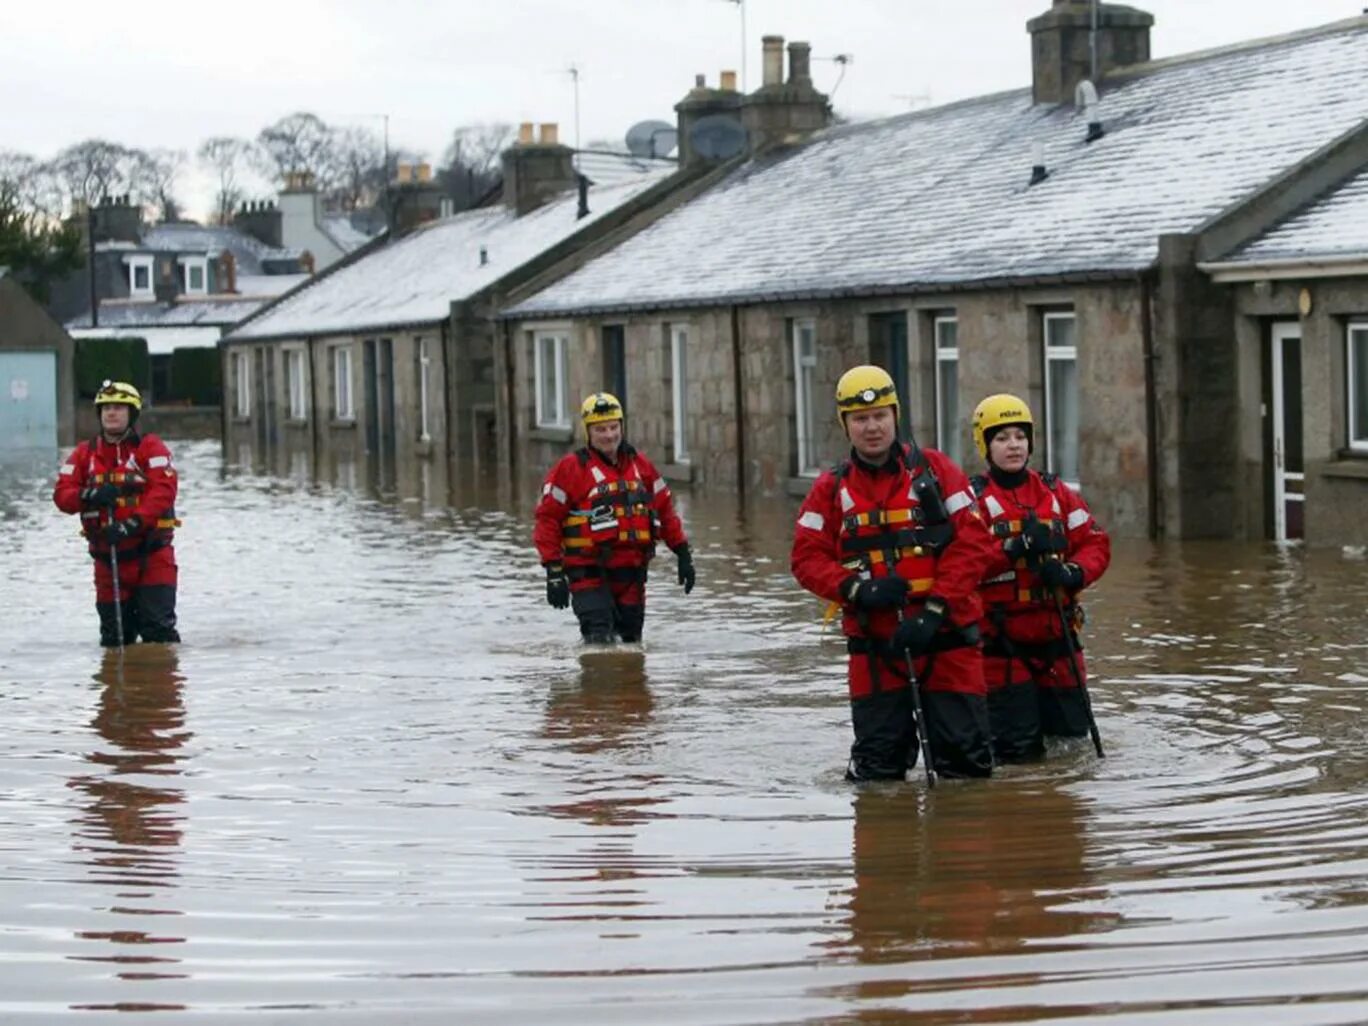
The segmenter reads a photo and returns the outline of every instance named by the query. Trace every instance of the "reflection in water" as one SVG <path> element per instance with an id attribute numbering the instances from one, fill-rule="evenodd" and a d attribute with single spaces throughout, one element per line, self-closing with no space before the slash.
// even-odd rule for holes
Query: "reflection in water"
<path id="1" fill-rule="evenodd" d="M 182 683 L 175 646 L 137 645 L 128 648 L 121 665 L 117 651 L 107 651 L 97 678 L 102 688 L 92 727 L 106 744 L 87 755 L 88 765 L 102 772 L 78 776 L 68 784 L 88 797 L 81 819 L 77 821 L 73 848 L 89 868 L 88 882 L 113 889 L 114 902 L 103 910 L 116 921 L 110 930 L 79 930 L 80 939 L 114 944 L 111 954 L 73 956 L 78 960 L 113 964 L 119 979 L 134 981 L 182 978 L 185 974 L 171 969 L 181 961 L 163 946 L 186 943 L 172 924 L 181 913 L 172 899 L 178 876 L 177 854 L 182 841 L 184 791 L 175 783 L 181 772 L 179 750 L 191 736 L 184 728 Z M 143 1000 L 96 1006 L 129 1010 L 184 1007 Z M 144 945 L 156 945 L 157 954 L 145 954 Z"/>

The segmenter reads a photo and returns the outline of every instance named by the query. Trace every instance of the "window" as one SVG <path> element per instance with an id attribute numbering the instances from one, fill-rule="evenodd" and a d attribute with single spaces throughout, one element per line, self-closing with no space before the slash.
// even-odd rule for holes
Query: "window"
<path id="1" fill-rule="evenodd" d="M 1045 313 L 1043 323 L 1045 374 L 1045 417 L 1048 443 L 1046 448 L 1047 468 L 1072 485 L 1079 483 L 1079 414 L 1076 319 L 1073 313 Z"/>
<path id="2" fill-rule="evenodd" d="M 431 440 L 430 429 L 430 401 L 429 397 L 431 365 L 429 350 L 429 339 L 420 336 L 417 340 L 417 388 L 419 400 L 419 442 L 427 442 Z"/>
<path id="3" fill-rule="evenodd" d="M 352 393 L 352 355 L 351 348 L 347 346 L 338 346 L 333 349 L 332 368 L 333 372 L 334 416 L 336 420 L 351 420 L 355 418 Z"/>
<path id="4" fill-rule="evenodd" d="M 688 448 L 686 407 L 688 367 L 687 357 L 688 343 L 688 327 L 684 325 L 672 325 L 669 330 L 672 383 L 672 407 L 674 462 L 687 464 L 690 456 Z"/>
<path id="5" fill-rule="evenodd" d="M 238 349 L 233 352 L 233 373 L 235 401 L 235 413 L 240 418 L 249 418 L 251 413 L 251 393 L 250 352 L 245 349 Z"/>
<path id="6" fill-rule="evenodd" d="M 568 372 L 567 358 L 568 336 L 564 334 L 538 334 L 535 339 L 536 425 L 540 427 L 568 427 L 569 421 L 566 400 Z"/>
<path id="7" fill-rule="evenodd" d="M 128 258 L 130 298 L 153 298 L 154 294 L 153 279 L 153 258 L 149 256 L 137 256 Z"/>
<path id="8" fill-rule="evenodd" d="M 814 400 L 814 383 L 817 362 L 815 320 L 802 319 L 791 322 L 794 368 L 796 445 L 797 451 L 797 472 L 803 476 L 815 476 L 819 471 L 816 453 L 817 425 L 817 404 Z"/>
<path id="9" fill-rule="evenodd" d="M 933 323 L 935 346 L 935 380 L 936 446 L 957 463 L 963 463 L 958 397 L 958 323 L 955 315 L 936 316 Z"/>
<path id="10" fill-rule="evenodd" d="M 299 421 L 307 419 L 306 355 L 304 349 L 287 349 L 286 354 L 286 381 L 289 405 L 289 419 Z"/>
<path id="11" fill-rule="evenodd" d="M 1349 325 L 1347 344 L 1348 418 L 1349 448 L 1359 451 L 1368 451 L 1368 322 Z"/>
<path id="12" fill-rule="evenodd" d="M 201 257 L 186 257 L 181 259 L 183 274 L 183 293 L 188 294 L 198 294 L 202 295 L 208 293 L 207 258 Z"/>

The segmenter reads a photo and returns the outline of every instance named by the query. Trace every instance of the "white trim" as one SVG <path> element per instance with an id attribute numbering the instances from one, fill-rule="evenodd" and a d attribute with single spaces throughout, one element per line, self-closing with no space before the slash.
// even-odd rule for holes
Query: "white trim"
<path id="1" fill-rule="evenodd" d="M 308 415 L 308 363 L 306 350 L 300 346 L 284 346 L 286 387 L 289 419 L 298 421 L 307 419 Z"/>
<path id="2" fill-rule="evenodd" d="M 333 402 L 333 418 L 340 421 L 355 421 L 355 411 L 352 366 L 352 349 L 351 344 L 333 345 L 331 355 L 334 391 Z"/>
<path id="3" fill-rule="evenodd" d="M 416 339 L 418 383 L 419 442 L 431 442 L 430 425 L 430 393 L 431 359 L 428 349 L 429 339 L 419 335 Z"/>
<path id="4" fill-rule="evenodd" d="M 1368 381 L 1368 366 L 1360 368 L 1356 359 L 1354 341 L 1356 334 L 1363 339 L 1363 361 L 1368 365 L 1368 321 L 1357 321 L 1347 324 L 1345 337 L 1346 351 L 1346 438 L 1348 447 L 1355 452 L 1368 452 L 1368 432 L 1361 437 L 1355 437 L 1355 413 L 1360 406 L 1364 409 L 1366 422 L 1368 422 L 1368 394 L 1357 396 L 1356 379 L 1361 373 Z"/>
<path id="5" fill-rule="evenodd" d="M 233 351 L 234 363 L 234 379 L 235 415 L 240 418 L 251 417 L 251 348 L 239 348 Z"/>
<path id="6" fill-rule="evenodd" d="M 691 460 L 688 445 L 687 390 L 689 328 L 688 324 L 671 324 L 669 328 L 672 406 L 673 458 L 675 463 L 687 463 Z"/>
<path id="7" fill-rule="evenodd" d="M 131 299 L 155 298 L 155 258 L 149 255 L 133 255 L 125 258 L 128 269 L 129 295 Z M 147 285 L 141 289 L 137 285 L 137 273 L 139 269 L 147 271 Z"/>
<path id="8" fill-rule="evenodd" d="M 948 410 L 941 379 L 943 364 L 954 366 L 956 389 L 958 389 L 958 366 L 959 356 L 957 315 L 935 316 L 933 323 L 934 359 L 933 375 L 935 410 L 936 447 L 958 462 L 962 462 L 958 444 L 958 395 L 956 392 L 954 408 Z M 954 328 L 954 345 L 942 346 L 943 332 L 950 328 Z"/>
<path id="9" fill-rule="evenodd" d="M 534 365 L 534 411 L 535 425 L 540 428 L 562 428 L 570 425 L 567 403 L 568 381 L 568 334 L 562 331 L 553 332 L 539 331 L 533 335 Z M 546 409 L 543 384 L 550 383 L 554 394 L 552 410 Z M 543 351 L 545 342 L 550 342 L 552 351 L 551 365 L 548 369 Z M 550 381 L 545 381 L 548 372 L 551 376 Z"/>
<path id="10" fill-rule="evenodd" d="M 1279 322 L 1272 324 L 1270 332 L 1270 356 L 1272 415 L 1271 431 L 1273 448 L 1272 459 L 1274 522 L 1274 540 L 1280 542 L 1288 541 L 1287 530 L 1286 503 L 1297 499 L 1288 494 L 1287 483 L 1292 476 L 1284 470 L 1284 421 L 1285 411 L 1283 398 L 1282 345 L 1289 341 L 1301 342 L 1300 322 Z"/>
<path id="11" fill-rule="evenodd" d="M 209 283 L 208 260 L 205 256 L 182 256 L 177 258 L 182 270 L 182 293 L 186 295 L 209 295 Z M 192 269 L 200 270 L 201 283 L 198 289 L 192 286 L 190 278 Z"/>
<path id="12" fill-rule="evenodd" d="M 1214 283 L 1237 283 L 1264 280 L 1361 276 L 1368 276 L 1368 254 L 1354 254 L 1341 257 L 1313 260 L 1292 258 L 1281 260 L 1271 260 L 1258 263 L 1236 262 L 1197 262 L 1197 268 L 1210 275 Z"/>
<path id="13" fill-rule="evenodd" d="M 1078 488 L 1078 482 L 1069 478 L 1059 467 L 1052 442 L 1053 422 L 1056 412 L 1050 372 L 1052 363 L 1072 363 L 1074 367 L 1076 386 L 1078 382 L 1077 337 L 1078 328 L 1076 313 L 1072 311 L 1047 311 L 1042 314 L 1042 334 L 1041 338 L 1043 354 L 1045 440 L 1046 469 L 1060 475 L 1070 487 Z M 1064 322 L 1072 323 L 1075 343 L 1071 345 L 1050 345 L 1051 324 Z M 1081 387 L 1076 387 L 1074 398 L 1075 407 L 1081 402 Z M 1078 438 L 1074 439 L 1074 448 L 1076 455 L 1079 449 Z M 1073 477 L 1082 477 L 1080 472 Z"/>
<path id="14" fill-rule="evenodd" d="M 815 319 L 810 316 L 791 320 L 791 342 L 794 367 L 795 411 L 795 432 L 797 455 L 797 471 L 799 476 L 814 477 L 821 473 L 815 455 L 816 421 L 813 392 L 815 385 L 817 358 L 817 343 Z M 809 344 L 806 354 L 802 344 L 805 337 Z"/>

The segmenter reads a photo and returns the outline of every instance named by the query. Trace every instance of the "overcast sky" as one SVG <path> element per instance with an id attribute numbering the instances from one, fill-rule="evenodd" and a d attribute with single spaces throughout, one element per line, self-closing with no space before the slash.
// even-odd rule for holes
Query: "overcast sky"
<path id="1" fill-rule="evenodd" d="M 143 0 L 130 6 L 77 0 L 6 3 L 0 45 L 0 146 L 43 158 L 76 141 L 96 136 L 135 146 L 192 150 L 208 135 L 254 136 L 265 125 L 292 111 L 310 110 L 330 123 L 382 126 L 386 114 L 392 143 L 439 159 L 453 127 L 478 122 L 557 121 L 565 142 L 575 143 L 575 93 L 568 68 L 578 67 L 580 140 L 621 139 L 629 125 L 646 118 L 675 119 L 672 108 L 702 72 L 715 86 L 720 69 L 742 70 L 742 9 L 734 0 L 239 0 L 223 4 Z M 1030 84 L 1028 19 L 1048 9 L 1050 0 L 744 0 L 747 80 L 753 89 L 760 79 L 760 36 L 773 33 L 812 44 L 814 80 L 843 115 L 861 119 Z M 1136 5 L 1155 15 L 1152 55 L 1163 57 L 1312 26 L 1360 14 L 1365 0 L 1141 0 Z M 192 216 L 203 216 L 210 193 L 191 173 L 180 190 Z M 838 87 L 839 65 L 827 58 L 851 56 Z"/>

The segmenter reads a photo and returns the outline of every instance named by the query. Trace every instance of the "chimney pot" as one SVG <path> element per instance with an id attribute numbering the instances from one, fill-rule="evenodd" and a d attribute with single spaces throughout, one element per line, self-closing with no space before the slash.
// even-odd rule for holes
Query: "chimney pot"
<path id="1" fill-rule="evenodd" d="M 706 89 L 706 78 L 705 74 L 700 73 L 695 75 L 695 89 Z"/>
<path id="2" fill-rule="evenodd" d="M 779 35 L 766 35 L 762 39 L 763 86 L 780 86 L 783 82 L 783 55 L 784 37 Z"/>
<path id="3" fill-rule="evenodd" d="M 396 170 L 396 181 L 399 183 L 406 183 L 410 181 L 412 177 L 412 166 L 407 162 L 398 162 Z"/>
<path id="4" fill-rule="evenodd" d="M 558 123 L 542 123 L 540 126 L 540 141 L 542 145 L 556 145 L 558 142 Z"/>
<path id="5" fill-rule="evenodd" d="M 737 73 L 733 70 L 724 70 L 720 72 L 720 89 L 723 91 L 734 92 L 737 88 Z"/>
<path id="6" fill-rule="evenodd" d="M 521 122 L 519 126 L 517 143 L 525 145 L 534 143 L 534 126 L 532 122 Z"/>
<path id="7" fill-rule="evenodd" d="M 810 43 L 794 41 L 788 45 L 789 63 L 789 84 L 811 86 L 810 61 Z"/>
<path id="8" fill-rule="evenodd" d="M 426 162 L 420 162 L 416 167 L 416 181 L 423 183 L 428 183 L 431 179 L 431 165 Z"/>

